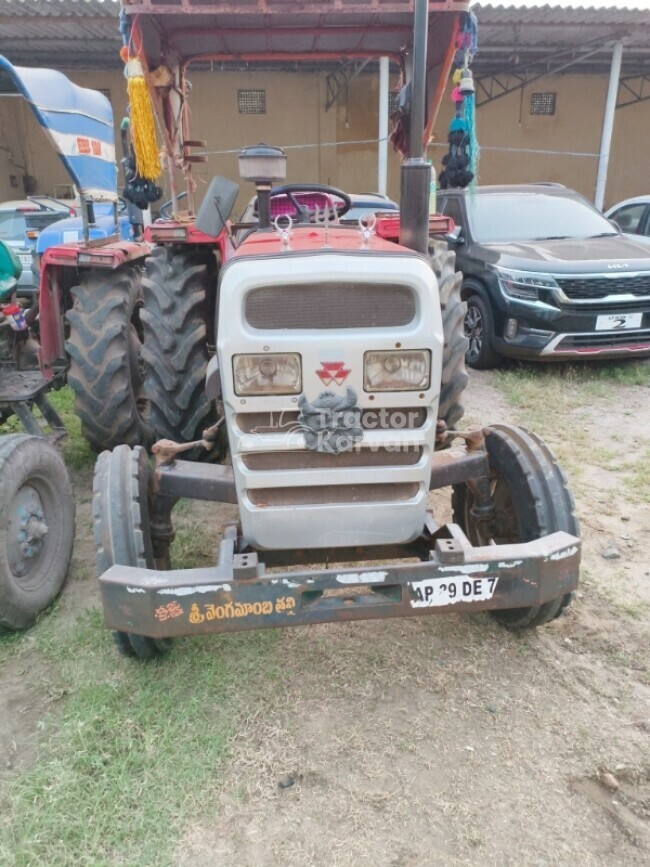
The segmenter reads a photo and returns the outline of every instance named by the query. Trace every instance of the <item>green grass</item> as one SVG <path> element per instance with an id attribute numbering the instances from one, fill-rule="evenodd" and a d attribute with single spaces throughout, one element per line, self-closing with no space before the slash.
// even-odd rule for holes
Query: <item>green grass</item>
<path id="1" fill-rule="evenodd" d="M 626 490 L 633 502 L 637 502 L 650 503 L 650 446 L 642 454 L 634 463 L 629 463 L 625 466 L 627 471 L 624 478 Z"/>
<path id="2" fill-rule="evenodd" d="M 55 669 L 49 676 L 51 695 L 62 696 L 58 710 L 43 719 L 38 763 L 15 778 L 0 791 L 0 863 L 6 867 L 98 865 L 170 865 L 172 852 L 187 823 L 204 818 L 218 794 L 222 769 L 236 729 L 240 703 L 276 692 L 281 670 L 275 652 L 278 633 L 265 631 L 231 636 L 178 640 L 169 657 L 159 662 L 144 664 L 118 657 L 98 610 L 79 619 L 64 641 L 51 642 L 57 627 L 49 624 L 42 641 L 32 633 L 0 644 L 0 659 L 22 643 L 29 652 L 29 672 L 38 670 L 38 660 Z"/>
<path id="3" fill-rule="evenodd" d="M 48 392 L 48 399 L 63 421 L 68 435 L 62 445 L 62 453 L 67 465 L 74 469 L 82 469 L 93 465 L 96 457 L 81 433 L 81 424 L 74 410 L 74 394 L 71 388 L 67 386 L 57 391 Z M 22 432 L 22 426 L 15 416 L 7 421 L 4 425 L 0 425 L 0 434 Z M 40 419 L 40 413 L 35 409 L 35 417 Z"/>

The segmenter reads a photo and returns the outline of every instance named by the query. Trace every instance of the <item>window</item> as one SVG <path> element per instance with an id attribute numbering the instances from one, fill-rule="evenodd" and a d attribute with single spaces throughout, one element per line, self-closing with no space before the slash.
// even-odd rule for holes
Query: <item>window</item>
<path id="1" fill-rule="evenodd" d="M 531 104 L 530 111 L 531 115 L 548 116 L 553 116 L 556 112 L 556 92 L 546 92 L 544 93 L 533 93 L 531 97 Z"/>
<path id="2" fill-rule="evenodd" d="M 637 234 L 640 232 L 641 225 L 647 206 L 644 202 L 625 206 L 619 209 L 610 216 L 624 233 Z"/>
<path id="3" fill-rule="evenodd" d="M 25 217 L 20 213 L 12 211 L 0 213 L 0 240 L 5 241 L 14 242 L 24 240 L 24 236 L 26 229 L 26 224 Z"/>
<path id="4" fill-rule="evenodd" d="M 459 197 L 443 196 L 440 210 L 443 215 L 451 218 L 457 228 L 462 228 L 465 222 Z"/>
<path id="5" fill-rule="evenodd" d="M 255 115 L 266 114 L 266 90 L 238 90 L 238 110 L 240 114 Z"/>

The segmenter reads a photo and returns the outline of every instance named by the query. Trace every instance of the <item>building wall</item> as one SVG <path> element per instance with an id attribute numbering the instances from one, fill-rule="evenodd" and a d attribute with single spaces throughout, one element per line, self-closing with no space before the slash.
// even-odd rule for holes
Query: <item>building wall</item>
<path id="1" fill-rule="evenodd" d="M 306 180 L 334 184 L 354 193 L 377 190 L 378 76 L 360 75 L 330 111 L 325 111 L 326 79 L 324 74 L 200 72 L 192 73 L 192 137 L 208 141 L 209 162 L 195 167 L 199 196 L 214 173 L 237 179 L 237 151 L 245 145 L 260 142 L 288 146 L 288 181 Z M 598 158 L 532 151 L 598 153 L 607 85 L 607 77 L 568 75 L 541 80 L 525 89 L 481 107 L 478 112 L 478 131 L 482 149 L 480 181 L 487 184 L 543 180 L 561 182 L 593 198 Z M 0 99 L 0 200 L 23 197 L 22 176 L 26 173 L 37 178 L 37 192 L 53 194 L 55 185 L 68 183 L 68 176 L 21 98 Z M 650 100 L 617 111 L 606 202 L 610 203 L 632 195 L 650 192 L 648 178 L 650 157 L 645 140 L 650 124 Z M 80 85 L 109 89 L 117 124 L 125 109 L 125 81 L 120 71 L 78 70 L 67 74 Z M 267 107 L 266 115 L 239 115 L 236 96 L 239 89 L 266 89 Z M 446 131 L 453 107 L 447 95 L 437 127 L 436 140 L 428 152 L 438 171 L 445 151 Z M 552 117 L 530 115 L 530 97 L 533 92 L 557 92 L 556 114 Z M 392 153 L 389 162 L 389 195 L 399 196 L 399 159 Z M 252 193 L 246 184 L 240 196 L 239 208 Z M 11 186 L 11 177 L 15 177 L 18 187 Z"/>

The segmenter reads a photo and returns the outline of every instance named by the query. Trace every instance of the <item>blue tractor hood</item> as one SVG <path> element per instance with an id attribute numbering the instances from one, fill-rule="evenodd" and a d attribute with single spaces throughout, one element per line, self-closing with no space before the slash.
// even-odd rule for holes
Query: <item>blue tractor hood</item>
<path id="1" fill-rule="evenodd" d="M 112 108 L 107 98 L 99 92 L 79 87 L 71 82 L 61 73 L 53 70 L 16 67 L 0 54 L 0 94 L 22 94 L 64 164 L 82 198 L 98 201 L 115 201 L 117 197 L 117 169 L 115 159 L 115 137 Z"/>

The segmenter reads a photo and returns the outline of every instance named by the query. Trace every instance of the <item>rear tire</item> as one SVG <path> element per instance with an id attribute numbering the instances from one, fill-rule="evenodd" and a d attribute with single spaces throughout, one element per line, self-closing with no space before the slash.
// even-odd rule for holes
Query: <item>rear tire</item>
<path id="1" fill-rule="evenodd" d="M 454 486 L 452 498 L 453 519 L 464 531 L 474 546 L 529 542 L 558 531 L 564 531 L 575 536 L 581 535 L 575 511 L 575 505 L 564 475 L 551 452 L 538 436 L 522 428 L 504 425 L 495 425 L 487 429 L 486 446 L 489 458 L 493 495 L 496 508 L 496 535 L 492 538 L 484 538 L 471 513 L 473 497 L 469 488 L 463 484 Z M 572 601 L 572 593 L 567 593 L 539 606 L 494 611 L 490 612 L 502 625 L 514 629 L 533 628 L 551 621 L 560 616 Z"/>
<path id="2" fill-rule="evenodd" d="M 0 632 L 25 629 L 33 623 L 38 613 L 51 604 L 63 587 L 72 555 L 75 527 L 75 507 L 73 493 L 65 465 L 55 448 L 43 438 L 20 434 L 0 437 Z"/>
<path id="3" fill-rule="evenodd" d="M 96 461 L 93 489 L 93 516 L 98 576 L 115 564 L 143 568 L 154 568 L 154 560 L 150 521 L 150 503 L 152 492 L 152 471 L 146 452 L 142 447 L 131 448 L 123 445 L 110 452 L 103 452 Z M 157 639 L 119 631 L 112 633 L 118 650 L 122 655 L 146 659 L 151 659 L 165 654 L 171 646 L 171 639 Z"/>
<path id="4" fill-rule="evenodd" d="M 66 349 L 70 359 L 68 381 L 75 393 L 76 412 L 81 420 L 83 435 L 97 453 L 124 443 L 128 445 L 151 444 L 151 433 L 147 420 L 140 356 L 141 352 L 140 317 L 142 303 L 141 270 L 132 264 L 110 271 L 88 271 L 83 274 L 80 284 L 72 288 L 73 307 L 66 315 L 70 328 Z"/>
<path id="5" fill-rule="evenodd" d="M 142 315 L 144 338 L 145 392 L 149 402 L 151 424 L 157 437 L 184 443 L 200 439 L 204 429 L 216 422 L 215 408 L 206 395 L 206 375 L 209 358 L 208 343 L 208 325 L 211 307 L 210 301 L 216 294 L 216 261 L 211 250 L 196 251 L 180 250 L 159 246 L 146 261 L 146 278 L 143 282 L 145 306 Z M 224 431 L 210 457 L 222 457 L 225 450 Z"/>
<path id="6" fill-rule="evenodd" d="M 431 241 L 429 247 L 432 267 L 438 282 L 444 334 L 444 344 L 440 399 L 438 417 L 450 430 L 454 430 L 464 415 L 464 407 L 461 401 L 469 379 L 466 369 L 465 360 L 468 344 L 464 331 L 464 320 L 466 312 L 466 305 L 461 298 L 462 274 L 455 270 L 456 255 L 444 241 Z"/>

